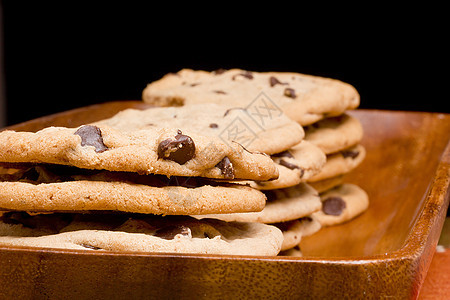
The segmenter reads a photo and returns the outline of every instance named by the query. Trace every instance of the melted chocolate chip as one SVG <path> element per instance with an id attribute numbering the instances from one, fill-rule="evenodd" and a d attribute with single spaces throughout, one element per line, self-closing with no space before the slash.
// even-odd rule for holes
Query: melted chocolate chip
<path id="1" fill-rule="evenodd" d="M 183 164 L 195 157 L 195 146 L 194 142 L 191 137 L 182 134 L 182 132 L 178 129 L 178 133 L 175 137 L 175 140 L 169 139 L 163 140 L 158 146 L 158 158 L 166 159 L 174 161 L 180 164 Z"/>
<path id="2" fill-rule="evenodd" d="M 242 76 L 246 78 L 251 80 L 252 78 L 253 80 L 253 76 L 252 72 L 248 71 L 245 72 L 237 74 L 232 77 L 232 80 L 235 80 L 236 77 L 241 76 Z"/>
<path id="3" fill-rule="evenodd" d="M 273 157 L 281 157 L 294 158 L 294 156 L 287 150 L 276 154 L 270 155 Z"/>
<path id="4" fill-rule="evenodd" d="M 212 128 L 218 128 L 219 127 L 218 124 L 214 123 L 209 124 L 209 127 Z"/>
<path id="5" fill-rule="evenodd" d="M 291 88 L 286 88 L 284 91 L 284 95 L 287 97 L 295 99 L 296 97 L 295 90 Z"/>
<path id="6" fill-rule="evenodd" d="M 300 169 L 300 167 L 294 164 L 288 162 L 283 159 L 281 159 L 279 163 L 279 164 L 288 168 L 292 170 L 296 169 Z"/>
<path id="7" fill-rule="evenodd" d="M 221 68 L 219 69 L 218 69 L 212 72 L 214 75 L 218 75 L 222 74 L 228 70 Z"/>
<path id="8" fill-rule="evenodd" d="M 345 151 L 341 151 L 342 154 L 344 158 L 345 158 L 349 157 L 353 159 L 357 157 L 359 155 L 359 151 L 355 150 L 343 150 Z"/>
<path id="9" fill-rule="evenodd" d="M 227 93 L 221 90 L 214 90 L 213 92 L 217 94 L 225 94 L 223 95 L 227 94 Z"/>
<path id="10" fill-rule="evenodd" d="M 84 244 L 85 243 L 81 244 L 78 244 L 81 246 L 85 248 L 91 249 L 94 250 L 98 250 L 102 249 L 102 248 L 94 246 L 88 244 Z"/>
<path id="11" fill-rule="evenodd" d="M 170 225 L 159 229 L 155 232 L 154 236 L 164 239 L 169 240 L 174 239 L 175 236 L 179 234 L 186 236 L 190 236 L 191 232 L 190 228 L 182 225 Z"/>
<path id="12" fill-rule="evenodd" d="M 226 156 L 215 166 L 221 170 L 221 172 L 225 179 L 234 179 L 234 171 L 233 166 L 231 162 L 227 156 Z"/>
<path id="13" fill-rule="evenodd" d="M 325 199 L 322 203 L 322 210 L 325 214 L 330 215 L 337 216 L 341 215 L 342 211 L 346 208 L 346 204 L 344 200 L 342 198 L 337 196 L 332 196 L 334 197 L 329 197 Z"/>
<path id="14" fill-rule="evenodd" d="M 279 81 L 276 77 L 272 76 L 269 79 L 270 86 L 272 87 L 276 85 L 277 84 L 286 85 L 289 83 L 283 83 Z"/>
<path id="15" fill-rule="evenodd" d="M 231 108 L 226 110 L 224 114 L 224 117 L 228 115 L 230 111 L 235 110 L 246 110 L 246 108 L 237 107 L 235 108 Z"/>
<path id="16" fill-rule="evenodd" d="M 100 128 L 97 127 L 92 125 L 83 125 L 73 134 L 81 136 L 81 146 L 94 146 L 95 148 L 95 152 L 99 153 L 108 150 L 108 148 L 104 145 L 102 135 Z"/>

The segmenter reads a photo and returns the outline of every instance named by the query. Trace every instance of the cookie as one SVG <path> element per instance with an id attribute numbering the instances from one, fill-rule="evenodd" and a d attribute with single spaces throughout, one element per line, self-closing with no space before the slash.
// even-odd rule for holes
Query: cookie
<path id="1" fill-rule="evenodd" d="M 140 174 L 161 174 L 171 176 L 197 176 L 222 179 L 270 180 L 278 178 L 278 170 L 270 157 L 261 153 L 251 153 L 236 142 L 226 143 L 219 138 L 215 138 L 192 134 L 178 129 L 160 128 L 131 131 L 121 131 L 105 126 L 84 125 L 77 128 L 49 127 L 35 133 L 29 132 L 18 132 L 7 130 L 0 133 L 0 162 L 22 162 L 45 163 L 68 165 L 89 169 L 104 169 L 110 171 L 117 171 L 136 172 Z"/>
<path id="2" fill-rule="evenodd" d="M 319 173 L 315 175 L 307 180 L 309 182 L 316 182 L 346 174 L 353 170 L 362 163 L 366 155 L 366 151 L 364 147 L 360 144 L 352 147 L 338 152 L 327 155 L 327 161 Z"/>
<path id="3" fill-rule="evenodd" d="M 305 127 L 305 140 L 306 140 L 317 146 L 325 152 L 325 154 L 331 154 L 343 150 L 360 143 L 363 136 L 363 128 L 360 122 L 357 118 L 345 113 L 339 116 L 326 118 L 310 125 Z"/>
<path id="4" fill-rule="evenodd" d="M 320 194 L 320 196 L 322 203 L 322 208 L 320 211 L 313 213 L 313 216 L 318 219 L 322 226 L 338 225 L 353 219 L 368 209 L 369 202 L 369 198 L 366 192 L 358 186 L 354 184 L 345 183 L 341 185 Z"/>
<path id="5" fill-rule="evenodd" d="M 111 118 L 94 123 L 98 126 L 107 126 L 124 131 L 161 128 L 181 128 L 194 134 L 218 138 L 227 143 L 237 142 L 250 151 L 255 151 L 270 154 L 281 152 L 301 142 L 304 136 L 304 131 L 302 127 L 279 110 L 270 110 L 260 106 L 257 111 L 247 110 L 241 107 L 231 108 L 227 105 L 222 105 L 211 103 L 204 103 L 173 107 L 157 107 L 144 110 L 128 109 L 120 112 Z"/>
<path id="6" fill-rule="evenodd" d="M 264 209 L 259 212 L 242 213 L 220 214 L 214 214 L 202 216 L 195 216 L 199 218 L 214 218 L 226 221 L 255 222 L 264 223 L 276 223 L 294 220 L 307 216 L 321 209 L 321 203 L 317 192 L 306 183 L 301 183 L 298 185 L 290 188 L 277 190 L 265 191 L 268 200 Z"/>
<path id="7" fill-rule="evenodd" d="M 326 155 L 316 146 L 306 141 L 302 141 L 302 142 L 288 150 L 275 154 L 271 156 L 277 166 L 279 171 L 279 175 L 278 179 L 269 181 L 257 181 L 249 182 L 251 186 L 257 189 L 266 190 L 280 189 L 290 187 L 306 181 L 310 178 L 319 173 L 325 164 L 326 162 Z"/>
<path id="8" fill-rule="evenodd" d="M 312 187 L 319 193 L 321 193 L 331 189 L 339 185 L 344 183 L 344 174 L 328 178 L 314 182 L 308 182 L 308 184 Z"/>
<path id="9" fill-rule="evenodd" d="M 269 107 L 273 110 L 280 110 L 293 120 L 303 125 L 311 124 L 327 116 L 338 116 L 347 110 L 357 108 L 360 102 L 359 94 L 353 86 L 338 80 L 316 76 L 286 72 L 252 72 L 239 69 L 221 70 L 210 72 L 198 70 L 184 69 L 176 73 L 167 74 L 162 78 L 147 85 L 143 91 L 142 96 L 143 101 L 160 106 L 178 106 L 196 103 L 214 103 L 225 104 L 231 107 L 241 107 L 246 108 L 250 111 L 258 111 L 262 107 Z"/>
<path id="10" fill-rule="evenodd" d="M 196 177 L 168 177 L 160 175 L 139 175 L 134 173 L 88 170 L 52 165 L 47 166 L 38 165 L 27 169 L 19 170 L 14 174 L 0 175 L 0 211 L 8 210 L 41 212 L 60 211 L 115 211 L 170 215 L 211 214 L 211 213 L 260 211 L 264 208 L 266 201 L 266 196 L 261 192 L 244 185 L 213 181 Z"/>
<path id="11" fill-rule="evenodd" d="M 316 146 L 306 141 L 302 141 L 302 142 L 288 150 L 275 154 L 271 156 L 277 166 L 279 171 L 279 175 L 278 179 L 269 181 L 257 181 L 250 182 L 250 186 L 262 190 L 267 190 L 280 189 L 294 186 L 300 183 L 306 181 L 310 178 L 319 173 L 326 162 L 326 155 Z"/>
<path id="12" fill-rule="evenodd" d="M 0 245 L 7 246 L 20 246 L 46 248 L 69 249 L 92 251 L 109 251 L 183 253 L 244 255 L 268 255 L 273 256 L 279 253 L 283 239 L 281 231 L 274 226 L 256 223 L 225 222 L 218 220 L 208 219 L 198 220 L 187 217 L 134 217 L 126 219 L 126 215 L 101 222 L 92 219 L 84 224 L 82 219 L 70 224 L 51 234 L 41 235 L 28 235 L 29 230 L 21 222 L 20 218 L 13 219 L 3 216 L 0 220 L 0 228 L 11 227 L 11 235 L 0 235 Z M 22 230 L 28 234 L 14 235 Z M 39 231 L 39 227 L 32 230 Z"/>
<path id="13" fill-rule="evenodd" d="M 270 224 L 277 227 L 282 231 L 284 239 L 282 244 L 281 251 L 287 250 L 293 248 L 299 244 L 303 236 L 307 236 L 315 233 L 320 230 L 321 226 L 320 222 L 315 218 L 311 216 L 307 216 L 302 218 L 298 220 L 289 221 L 280 223 Z"/>

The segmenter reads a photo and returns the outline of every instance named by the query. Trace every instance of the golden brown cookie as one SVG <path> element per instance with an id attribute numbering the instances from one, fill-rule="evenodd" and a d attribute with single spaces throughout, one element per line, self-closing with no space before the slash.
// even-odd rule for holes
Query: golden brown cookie
<path id="1" fill-rule="evenodd" d="M 311 124 L 327 116 L 337 116 L 348 110 L 358 107 L 360 100 L 359 94 L 353 86 L 338 80 L 315 76 L 289 72 L 254 72 L 238 69 L 222 70 L 211 72 L 187 69 L 183 69 L 176 73 L 167 74 L 162 78 L 147 85 L 142 94 L 143 101 L 160 106 L 178 106 L 196 103 L 214 103 L 225 104 L 231 107 L 241 107 L 258 114 L 262 111 L 282 111 L 293 120 L 303 125 Z"/>
<path id="2" fill-rule="evenodd" d="M 198 220 L 188 217 L 155 217 L 127 215 L 110 216 L 94 215 L 84 216 L 61 214 L 52 219 L 47 216 L 47 221 L 58 223 L 66 223 L 65 227 L 59 228 L 55 227 L 54 232 L 46 232 L 40 229 L 39 222 L 34 223 L 35 229 L 28 228 L 36 216 L 14 216 L 14 212 L 0 218 L 0 245 L 9 246 L 21 246 L 45 248 L 72 249 L 91 251 L 110 251 L 184 253 L 222 254 L 239 255 L 277 255 L 280 251 L 283 238 L 281 231 L 274 226 L 257 223 L 226 222 L 210 219 Z"/>

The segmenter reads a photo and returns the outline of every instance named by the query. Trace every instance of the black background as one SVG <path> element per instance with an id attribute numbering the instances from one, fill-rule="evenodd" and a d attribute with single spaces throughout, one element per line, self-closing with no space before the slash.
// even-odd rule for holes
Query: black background
<path id="1" fill-rule="evenodd" d="M 7 123 L 12 124 L 56 112 L 92 104 L 115 100 L 138 100 L 146 84 L 161 77 L 165 74 L 187 68 L 210 70 L 235 67 L 255 71 L 290 71 L 336 78 L 354 85 L 361 95 L 361 108 L 449 112 L 448 97 L 440 91 L 448 75 L 444 43 L 448 36 L 441 33 L 445 28 L 438 14 L 441 9 L 417 7 L 413 10 L 389 7 L 343 7 L 344 13 L 333 6 L 326 15 L 323 7 L 309 8 L 273 2 L 266 6 L 245 9 L 238 3 L 210 2 L 212 6 L 194 7 L 190 2 L 181 8 L 179 4 L 168 2 L 166 6 L 99 3 L 48 3 L 13 1 L 3 0 L 3 9 L 5 85 L 7 104 Z"/>

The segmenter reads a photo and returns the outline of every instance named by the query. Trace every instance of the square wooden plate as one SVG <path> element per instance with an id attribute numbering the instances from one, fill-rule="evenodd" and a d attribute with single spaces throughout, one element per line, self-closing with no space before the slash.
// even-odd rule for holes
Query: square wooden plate
<path id="1" fill-rule="evenodd" d="M 203 255 L 93 252 L 28 248 L 0 248 L 0 298 L 100 299 L 151 298 L 268 299 L 315 298 L 416 298 L 430 264 L 442 227 L 449 201 L 450 163 L 450 114 L 395 111 L 355 110 L 350 113 L 361 120 L 365 133 L 362 143 L 366 148 L 367 156 L 363 163 L 346 177 L 346 181 L 360 185 L 370 195 L 370 206 L 366 212 L 349 223 L 323 229 L 316 234 L 302 240 L 301 247 L 304 258 Z M 150 107 L 139 101 L 119 101 L 95 105 L 48 116 L 9 127 L 9 129 L 35 131 L 48 126 L 63 126 L 72 127 L 108 117 L 127 107 L 142 108 Z"/>

